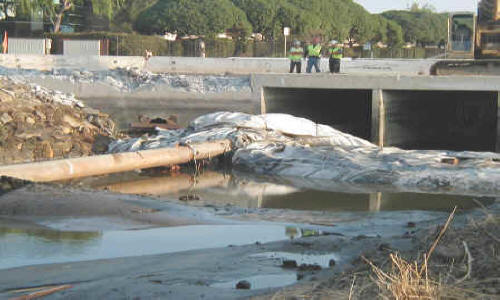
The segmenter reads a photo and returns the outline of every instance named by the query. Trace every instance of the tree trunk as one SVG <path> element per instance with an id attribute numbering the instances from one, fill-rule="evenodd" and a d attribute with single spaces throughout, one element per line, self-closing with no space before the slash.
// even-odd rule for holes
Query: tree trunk
<path id="1" fill-rule="evenodd" d="M 54 23 L 54 33 L 58 33 L 60 30 L 61 25 L 63 20 L 64 15 L 67 11 L 71 9 L 72 5 L 72 0 L 64 0 L 64 2 L 58 11 L 57 11 Z"/>

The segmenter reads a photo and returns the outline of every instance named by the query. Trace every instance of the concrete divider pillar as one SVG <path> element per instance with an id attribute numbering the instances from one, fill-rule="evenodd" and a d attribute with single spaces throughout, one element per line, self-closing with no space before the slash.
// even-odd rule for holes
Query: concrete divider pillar
<path id="1" fill-rule="evenodd" d="M 496 152 L 499 153 L 500 153 L 500 92 L 499 90 L 497 97 L 497 122 L 496 141 Z"/>
<path id="2" fill-rule="evenodd" d="M 386 115 L 384 99 L 384 93 L 382 89 L 373 90 L 372 97 L 372 103 L 371 108 L 372 106 L 371 133 L 371 142 L 378 145 L 379 147 L 383 148 L 385 144 L 385 134 L 386 128 L 385 115 Z"/>

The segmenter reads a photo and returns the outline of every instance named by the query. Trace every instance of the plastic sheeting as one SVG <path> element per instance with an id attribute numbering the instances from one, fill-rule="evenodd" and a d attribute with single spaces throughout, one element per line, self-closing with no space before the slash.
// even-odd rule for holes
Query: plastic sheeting
<path id="1" fill-rule="evenodd" d="M 232 159 L 234 167 L 239 170 L 260 174 L 289 177 L 329 180 L 339 183 L 388 185 L 429 190 L 434 188 L 454 190 L 456 192 L 474 191 L 490 194 L 500 193 L 500 155 L 493 153 L 436 151 L 408 151 L 395 148 L 380 149 L 370 142 L 339 131 L 329 126 L 317 124 L 309 120 L 282 114 L 252 115 L 241 113 L 219 112 L 202 116 L 193 121 L 187 129 L 172 131 L 160 131 L 157 136 L 114 142 L 110 148 L 110 152 L 133 151 L 173 146 L 178 143 L 186 144 L 227 138 L 233 141 L 234 153 Z M 459 158 L 460 163 L 456 165 L 445 164 L 442 160 L 450 157 Z"/>

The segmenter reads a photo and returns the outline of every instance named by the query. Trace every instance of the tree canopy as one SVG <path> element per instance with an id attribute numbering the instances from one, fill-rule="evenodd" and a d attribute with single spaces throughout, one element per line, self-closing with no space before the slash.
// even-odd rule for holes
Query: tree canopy
<path id="1" fill-rule="evenodd" d="M 312 0 L 305 2 L 301 0 L 207 0 L 203 1 L 187 0 L 158 0 L 155 4 L 140 14 L 136 23 L 136 29 L 145 34 L 169 32 L 176 31 L 181 34 L 207 34 L 224 32 L 235 26 L 263 34 L 264 38 L 271 40 L 281 36 L 283 27 L 291 27 L 293 33 L 303 37 L 309 37 L 315 35 L 320 35 L 326 39 L 348 40 L 353 42 L 380 41 L 387 43 L 393 46 L 400 45 L 403 40 L 402 31 L 398 24 L 380 16 L 370 14 L 360 5 L 350 0 Z"/>
<path id="2" fill-rule="evenodd" d="M 158 0 L 157 3 L 141 13 L 138 17 L 136 25 L 137 30 L 143 33 L 151 34 L 155 33 L 162 34 L 166 31 L 182 34 L 199 34 L 209 35 L 224 32 L 232 28 L 238 28 L 246 32 L 250 33 L 252 29 L 251 25 L 248 21 L 245 13 L 237 7 L 229 0 L 206 0 L 202 1 L 196 0 Z"/>
<path id="3" fill-rule="evenodd" d="M 385 12 L 381 14 L 371 14 L 352 0 L 202 0 L 56 0 L 19 0 L 20 11 L 29 12 L 35 10 L 43 11 L 44 18 L 54 25 L 54 31 L 58 31 L 63 20 L 68 13 L 82 11 L 93 16 L 81 30 L 91 30 L 96 19 L 103 20 L 103 30 L 122 32 L 139 32 L 145 34 L 162 34 L 166 32 L 176 32 L 182 35 L 205 35 L 212 36 L 219 33 L 228 32 L 242 40 L 251 32 L 261 33 L 266 41 L 281 38 L 283 27 L 290 27 L 295 38 L 308 39 L 319 34 L 325 40 L 334 39 L 351 43 L 382 42 L 391 47 L 399 47 L 405 42 L 415 42 L 422 45 L 439 43 L 447 38 L 447 15 L 435 13 L 431 7 L 414 4 L 406 10 Z M 482 7 L 489 7 L 492 0 L 482 0 Z"/>
<path id="4" fill-rule="evenodd" d="M 402 28 L 405 41 L 417 43 L 422 45 L 439 43 L 447 39 L 447 26 L 448 14 L 439 14 L 425 8 L 417 9 L 414 8 L 409 11 L 388 11 L 383 13 L 382 16 L 387 19 L 396 22 Z"/>
<path id="5" fill-rule="evenodd" d="M 58 32 L 63 21 L 65 14 L 71 11 L 75 11 L 87 9 L 90 9 L 92 14 L 105 17 L 111 19 L 115 10 L 121 6 L 125 0 L 60 0 L 56 1 L 52 0 L 20 0 L 19 7 L 21 14 L 31 14 L 32 11 L 41 11 L 45 17 L 45 19 L 53 25 L 54 32 Z"/>

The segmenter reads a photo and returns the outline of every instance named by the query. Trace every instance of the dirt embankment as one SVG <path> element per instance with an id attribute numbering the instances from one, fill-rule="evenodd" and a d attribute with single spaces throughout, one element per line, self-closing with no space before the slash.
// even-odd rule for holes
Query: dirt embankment
<path id="1" fill-rule="evenodd" d="M 94 153 L 100 153 L 106 151 L 108 139 L 116 137 L 115 125 L 108 115 L 96 110 L 86 107 L 72 96 L 12 81 L 7 78 L 0 78 L 0 164 L 8 164 L 61 158 L 87 156 Z"/>
<path id="2" fill-rule="evenodd" d="M 398 299 L 458 299 L 500 299 L 500 217 L 498 213 L 488 213 L 484 216 L 470 218 L 465 226 L 452 224 L 439 239 L 439 233 L 443 230 L 443 226 L 437 226 L 420 231 L 409 222 L 407 238 L 412 240 L 413 246 L 409 251 L 399 251 L 389 243 L 383 243 L 376 249 L 368 249 L 343 272 L 305 284 L 299 284 L 268 295 L 252 298 L 253 300 L 276 299 Z M 424 254 L 432 253 L 427 264 L 424 263 Z M 435 251 L 430 252 L 432 245 L 438 241 Z M 412 268 L 418 272 L 411 272 Z"/>

